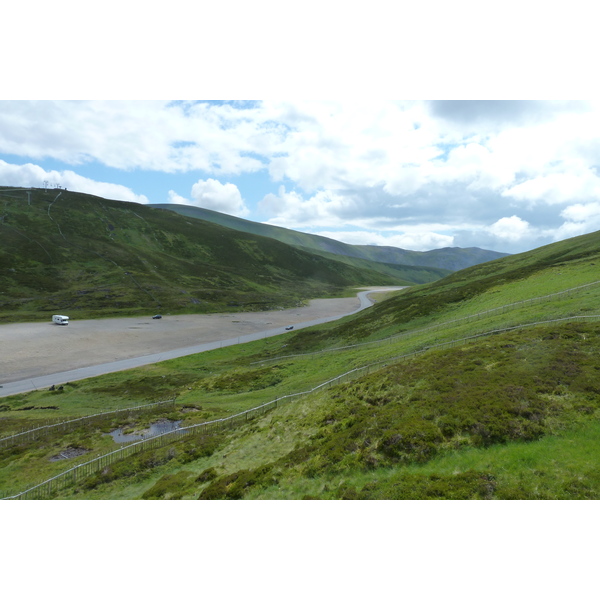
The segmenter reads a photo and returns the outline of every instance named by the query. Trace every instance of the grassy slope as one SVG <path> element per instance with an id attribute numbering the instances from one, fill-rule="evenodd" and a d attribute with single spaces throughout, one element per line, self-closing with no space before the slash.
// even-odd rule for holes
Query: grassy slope
<path id="1" fill-rule="evenodd" d="M 506 256 L 506 254 L 475 248 L 446 248 L 423 252 L 406 250 L 395 247 L 385 247 L 362 245 L 351 245 L 318 235 L 308 234 L 270 225 L 249 221 L 210 210 L 192 206 L 168 204 L 155 204 L 154 206 L 191 217 L 217 223 L 240 231 L 244 231 L 277 239 L 285 243 L 301 247 L 320 254 L 324 252 L 377 262 L 419 267 L 423 270 L 436 269 L 455 271 L 477 264 Z M 427 281 L 434 280 L 430 277 Z"/>
<path id="2" fill-rule="evenodd" d="M 425 283 L 436 280 L 448 274 L 452 269 L 436 267 L 433 261 L 427 259 L 428 266 L 421 266 L 417 257 L 428 253 L 410 252 L 396 248 L 385 250 L 390 259 L 389 263 L 381 260 L 376 249 L 371 251 L 368 246 L 352 246 L 321 236 L 309 234 L 246 220 L 207 209 L 184 205 L 156 204 L 151 206 L 193 218 L 215 223 L 235 230 L 262 236 L 294 246 L 331 260 L 337 260 L 346 264 L 403 279 L 399 285 L 408 285 Z M 387 250 L 396 251 L 397 256 L 411 256 L 410 260 L 398 263 Z M 480 260 L 489 260 L 498 256 L 483 254 Z M 453 253 L 462 249 L 452 249 Z"/>
<path id="3" fill-rule="evenodd" d="M 60 311 L 79 318 L 146 312 L 209 312 L 233 310 L 257 310 L 294 305 L 308 298 L 343 294 L 348 287 L 356 285 L 404 285 L 406 280 L 390 272 L 386 274 L 326 259 L 274 240 L 224 228 L 217 225 L 132 203 L 112 201 L 75 192 L 32 190 L 30 206 L 25 192 L 2 193 L 0 189 L 0 320 L 35 320 Z"/>
<path id="4" fill-rule="evenodd" d="M 599 314 L 600 285 L 503 310 L 494 310 L 514 302 L 555 293 L 598 280 L 600 237 L 598 232 L 474 268 L 417 289 L 406 290 L 353 318 L 306 331 L 70 384 L 61 392 L 42 391 L 3 399 L 2 430 L 8 432 L 56 415 L 64 417 L 178 395 L 176 411 L 166 416 L 192 423 L 232 414 L 292 392 L 305 390 L 354 367 L 385 360 L 388 366 L 357 379 L 305 397 L 218 438 L 190 441 L 138 456 L 133 462 L 114 465 L 63 497 L 118 498 L 241 498 L 600 498 L 600 472 L 589 458 L 598 452 L 600 404 L 599 323 L 550 323 L 480 338 L 457 347 L 432 350 L 409 359 L 394 358 L 427 346 L 493 329 L 574 314 Z M 59 450 L 75 446 L 96 454 L 114 446 L 99 430 L 83 431 L 0 454 L 0 488 L 27 486 L 82 460 L 48 462 Z M 285 359 L 284 355 L 376 339 L 395 334 L 393 339 L 345 350 Z"/>
<path id="5" fill-rule="evenodd" d="M 304 348 L 312 346 L 318 347 L 333 340 L 352 341 L 381 337 L 387 332 L 400 331 L 441 317 L 443 313 L 463 314 L 468 310 L 478 312 L 500 300 L 507 304 L 520 299 L 550 293 L 595 279 L 600 272 L 600 231 L 553 244 L 531 251 L 465 269 L 428 285 L 411 288 L 387 302 L 377 305 L 368 313 L 360 314 L 350 322 L 339 322 L 321 335 L 313 331 L 297 332 L 293 344 Z M 492 303 L 487 298 L 495 298 Z"/>
<path id="6" fill-rule="evenodd" d="M 327 252 L 313 248 L 311 252 L 322 257 L 348 264 L 358 268 L 369 269 L 395 277 L 399 277 L 404 279 L 407 285 L 421 284 L 435 281 L 450 274 L 452 270 L 432 267 L 414 266 L 401 264 L 378 262 L 371 260 Z"/>

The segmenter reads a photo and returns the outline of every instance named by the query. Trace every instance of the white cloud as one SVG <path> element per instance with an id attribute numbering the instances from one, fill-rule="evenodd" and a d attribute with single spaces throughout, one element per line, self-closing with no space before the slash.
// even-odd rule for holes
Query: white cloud
<path id="1" fill-rule="evenodd" d="M 559 241 L 573 237 L 596 231 L 600 228 L 600 220 L 596 220 L 596 224 L 592 226 L 588 223 L 584 222 L 568 221 L 564 222 L 561 226 L 549 232 L 550 236 L 550 241 Z"/>
<path id="2" fill-rule="evenodd" d="M 562 217 L 570 221 L 579 222 L 583 222 L 593 220 L 597 220 L 600 216 L 600 202 L 594 202 L 586 204 L 577 204 L 566 207 L 561 213 Z"/>
<path id="3" fill-rule="evenodd" d="M 304 202 L 302 196 L 295 192 L 285 192 L 285 186 L 279 186 L 278 194 L 277 195 L 269 193 L 258 203 L 261 210 L 270 215 L 277 216 L 285 213 L 291 210 L 295 210 L 297 206 L 301 206 Z"/>
<path id="4" fill-rule="evenodd" d="M 216 175 L 250 173 L 266 168 L 275 181 L 289 180 L 308 193 L 378 187 L 393 195 L 407 195 L 424 189 L 432 183 L 447 184 L 458 182 L 474 189 L 502 190 L 507 197 L 529 200 L 545 194 L 552 201 L 552 180 L 544 181 L 548 176 L 561 177 L 561 194 L 580 189 L 576 182 L 590 176 L 585 170 L 596 163 L 600 145 L 600 119 L 592 104 L 518 102 L 438 103 L 431 106 L 421 102 L 275 102 L 224 104 L 215 103 L 117 102 L 6 102 L 0 104 L 0 152 L 36 158 L 51 157 L 74 165 L 94 161 L 119 169 L 146 169 L 172 173 L 199 170 Z"/>
<path id="5" fill-rule="evenodd" d="M 107 166 L 120 169 L 145 169 L 172 173 L 196 170 L 219 173 L 253 172 L 263 167 L 262 161 L 248 154 L 268 145 L 263 138 L 269 138 L 269 127 L 265 131 L 261 123 L 253 121 L 254 113 L 240 110 L 235 111 L 230 107 L 203 103 L 192 105 L 154 101 L 121 101 L 23 102 L 5 101 L 0 103 L 0 152 L 39 159 L 49 157 L 74 165 L 96 161 Z"/>
<path id="6" fill-rule="evenodd" d="M 223 184 L 216 180 L 212 179 L 200 180 L 192 186 L 191 195 L 193 199 L 192 204 L 212 210 L 240 217 L 248 216 L 249 211 L 243 200 L 240 192 L 236 185 L 229 183 Z"/>
<path id="7" fill-rule="evenodd" d="M 476 191 L 482 189 L 498 190 L 513 182 L 515 175 L 514 169 L 503 161 L 497 154 L 493 152 L 485 144 L 477 142 L 467 142 L 451 149 L 445 161 L 436 161 L 433 175 L 436 182 L 447 184 L 459 182 L 467 186 L 467 188 Z"/>
<path id="8" fill-rule="evenodd" d="M 288 177 L 309 194 L 321 189 L 337 190 L 352 187 L 381 186 L 389 182 L 389 193 L 404 193 L 405 188 L 414 189 L 414 168 L 424 164 L 441 151 L 436 147 L 436 133 L 428 126 L 419 126 L 424 119 L 425 113 L 422 103 L 366 102 L 293 103 L 265 103 L 265 111 L 286 124 L 288 131 L 279 146 L 277 155 L 272 157 L 269 164 L 270 175 L 276 182 Z M 401 168 L 409 169 L 400 173 Z"/>
<path id="9" fill-rule="evenodd" d="M 167 202 L 170 203 L 180 204 L 184 204 L 189 205 L 193 203 L 190 200 L 179 195 L 175 192 L 173 190 L 169 190 L 168 194 L 168 198 Z"/>
<path id="10" fill-rule="evenodd" d="M 347 220 L 340 217 L 348 208 L 349 202 L 343 197 L 331 191 L 320 191 L 306 201 L 302 195 L 294 191 L 286 192 L 285 186 L 280 186 L 277 194 L 267 194 L 259 203 L 259 207 L 265 214 L 270 215 L 269 224 L 290 228 L 314 226 L 336 226 L 343 225 Z"/>
<path id="11" fill-rule="evenodd" d="M 579 199 L 600 198 L 600 180 L 593 171 L 587 170 L 582 173 L 573 172 L 569 173 L 552 173 L 534 178 L 507 189 L 501 195 L 534 204 L 539 201 L 549 204 L 559 204 Z"/>
<path id="12" fill-rule="evenodd" d="M 429 169 L 424 165 L 417 166 L 411 165 L 406 166 L 398 167 L 387 177 L 387 181 L 383 188 L 386 193 L 396 196 L 403 196 L 415 193 L 428 183 Z"/>
<path id="13" fill-rule="evenodd" d="M 513 215 L 514 216 L 501 218 L 489 227 L 489 231 L 495 236 L 504 240 L 512 242 L 516 242 L 521 240 L 530 234 L 530 227 L 528 222 L 522 219 L 517 216 Z"/>
<path id="14" fill-rule="evenodd" d="M 0 160 L 0 180 L 4 185 L 24 187 L 44 187 L 44 180 L 51 187 L 58 185 L 69 190 L 96 195 L 104 198 L 145 204 L 149 201 L 146 196 L 137 194 L 127 187 L 117 184 L 96 181 L 79 175 L 71 170 L 61 171 L 47 171 L 36 165 L 32 164 L 16 165 Z"/>
<path id="15" fill-rule="evenodd" d="M 578 203 L 567 207 L 561 211 L 560 216 L 565 219 L 564 223 L 559 227 L 551 232 L 553 241 L 559 241 L 571 237 L 593 232 L 600 229 L 600 202 L 591 202 L 586 204 Z"/>
<path id="16" fill-rule="evenodd" d="M 369 245 L 398 247 L 403 249 L 421 251 L 425 251 L 436 248 L 442 248 L 454 246 L 454 240 L 453 236 L 441 234 L 421 228 L 414 228 L 406 232 L 393 235 L 383 235 L 379 233 L 371 231 L 319 231 L 317 234 L 349 244 L 356 245 Z"/>
<path id="17" fill-rule="evenodd" d="M 591 213 L 585 221 L 575 219 L 582 210 L 600 200 L 600 107 L 599 103 L 540 102 L 435 102 L 352 101 L 332 102 L 286 101 L 254 102 L 26 102 L 0 102 L 0 152 L 27 157 L 28 162 L 50 157 L 74 168 L 37 174 L 35 165 L 21 166 L 20 177 L 27 181 L 36 177 L 109 197 L 146 201 L 124 186 L 113 187 L 78 176 L 72 171 L 82 163 L 90 173 L 95 163 L 122 170 L 145 170 L 175 174 L 201 171 L 189 201 L 169 189 L 168 183 L 159 194 L 169 194 L 169 201 L 191 203 L 238 216 L 253 216 L 284 227 L 347 231 L 355 228 L 383 235 L 410 236 L 411 227 L 420 227 L 418 238 L 400 237 L 407 246 L 445 243 L 445 236 L 475 245 L 504 244 L 504 250 L 525 249 L 562 232 L 590 228 L 597 222 Z M 241 182 L 249 182 L 249 175 L 235 180 L 239 186 L 219 183 L 229 176 L 263 172 L 277 185 L 286 184 L 275 193 L 267 186 L 257 212 Z M 509 214 L 520 214 L 525 209 L 527 221 Z"/>
<path id="18" fill-rule="evenodd" d="M 500 251 L 509 251 L 510 245 L 517 244 L 520 252 L 529 242 L 537 241 L 540 233 L 526 221 L 516 216 L 499 218 L 498 212 L 504 207 L 493 202 L 484 204 L 486 212 L 496 217 L 485 222 L 485 215 L 469 215 L 473 200 L 464 196 L 452 197 L 431 195 L 426 197 L 414 195 L 408 197 L 406 202 L 395 204 L 383 193 L 371 196 L 365 192 L 347 196 L 337 192 L 319 192 L 307 199 L 295 191 L 287 192 L 284 186 L 280 186 L 278 194 L 269 194 L 260 202 L 260 207 L 269 218 L 265 222 L 272 225 L 318 234 L 348 243 L 398 246 L 405 249 L 424 250 L 457 245 L 457 240 L 468 241 L 469 246 L 493 247 Z M 466 235 L 466 231 L 474 232 L 472 236 Z M 474 206 L 480 213 L 482 207 Z"/>

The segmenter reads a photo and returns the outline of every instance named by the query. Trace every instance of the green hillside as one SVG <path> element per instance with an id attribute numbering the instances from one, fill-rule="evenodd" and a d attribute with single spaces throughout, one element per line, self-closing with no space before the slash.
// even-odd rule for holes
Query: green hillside
<path id="1" fill-rule="evenodd" d="M 467 306 L 479 307 L 483 299 L 493 297 L 504 298 L 506 305 L 526 294 L 530 297 L 544 294 L 546 290 L 558 290 L 600 277 L 599 261 L 600 249 L 600 231 L 539 248 L 534 250 L 465 269 L 429 284 L 408 289 L 395 298 L 375 306 L 369 312 L 356 316 L 351 322 L 334 324 L 326 333 L 298 332 L 295 337 L 307 336 L 296 343 L 301 346 L 320 343 L 319 339 L 328 340 L 337 339 L 341 342 L 382 336 L 385 331 L 395 332 L 414 327 L 415 323 L 434 319 L 449 311 L 464 311 Z"/>
<path id="2" fill-rule="evenodd" d="M 0 321 L 46 319 L 49 313 L 66 312 L 73 317 L 80 318 L 160 312 L 212 312 L 268 309 L 281 306 L 293 306 L 309 298 L 344 294 L 349 287 L 359 285 L 408 285 L 401 273 L 385 273 L 324 258 L 272 239 L 228 229 L 218 225 L 134 203 L 114 201 L 69 191 L 35 189 L 10 191 L 0 187 Z"/>
<path id="3" fill-rule="evenodd" d="M 438 280 L 452 273 L 452 270 L 432 267 L 413 266 L 404 264 L 377 262 L 378 261 L 349 256 L 341 254 L 336 254 L 316 249 L 311 249 L 310 252 L 314 254 L 328 259 L 338 261 L 353 266 L 357 268 L 369 270 L 404 280 L 406 285 L 420 284 L 427 283 Z"/>
<path id="4" fill-rule="evenodd" d="M 150 206 L 167 210 L 190 217 L 220 224 L 233 229 L 276 239 L 288 244 L 304 248 L 313 252 L 334 254 L 382 263 L 421 267 L 422 272 L 428 269 L 442 269 L 446 271 L 455 271 L 506 256 L 507 254 L 476 248 L 445 248 L 422 252 L 406 250 L 400 248 L 363 245 L 351 245 L 318 235 L 304 233 L 265 224 L 250 221 L 203 208 L 178 204 L 154 204 Z M 433 276 L 427 280 L 433 281 Z"/>
<path id="5" fill-rule="evenodd" d="M 405 290 L 363 312 L 335 322 L 268 339 L 64 385 L 63 391 L 44 390 L 1 399 L 0 430 L 7 434 L 43 423 L 49 414 L 62 420 L 175 397 L 175 402 L 159 414 L 113 414 L 63 433 L 52 431 L 28 442 L 0 445 L 0 490 L 21 491 L 98 455 L 106 455 L 102 468 L 76 480 L 60 477 L 61 485 L 43 487 L 42 497 L 74 498 L 325 499 L 600 499 L 600 470 L 595 459 L 600 449 L 600 231 L 467 269 L 435 282 Z M 160 418 L 181 421 L 181 428 L 211 422 L 181 438 L 155 438 L 124 459 L 112 461 L 109 454 L 118 447 L 106 433 L 117 426 L 140 431 Z M 264 409 L 242 413 L 269 403 Z M 63 453 L 65 460 L 50 460 Z"/>

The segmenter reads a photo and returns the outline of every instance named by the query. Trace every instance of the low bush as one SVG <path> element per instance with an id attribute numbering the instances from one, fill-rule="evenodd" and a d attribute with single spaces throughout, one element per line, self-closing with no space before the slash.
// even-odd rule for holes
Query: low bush
<path id="1" fill-rule="evenodd" d="M 246 470 L 241 470 L 229 475 L 223 476 L 211 482 L 200 494 L 198 500 L 209 500 L 242 499 L 249 490 L 256 487 L 264 487 L 277 484 L 278 480 L 272 473 L 273 465 L 264 465 L 256 469 Z"/>
<path id="2" fill-rule="evenodd" d="M 177 473 L 165 475 L 158 480 L 152 487 L 142 494 L 142 499 L 180 499 L 185 493 L 186 489 L 193 480 L 193 473 L 189 471 L 181 471 Z"/>
<path id="3" fill-rule="evenodd" d="M 213 480 L 218 477 L 218 473 L 214 467 L 211 467 L 201 472 L 199 476 L 194 481 L 201 483 L 205 483 Z"/>
<path id="4" fill-rule="evenodd" d="M 491 499 L 496 489 L 496 483 L 492 474 L 471 470 L 458 474 L 434 474 L 426 475 L 407 473 L 401 473 L 398 477 L 380 482 L 374 481 L 366 484 L 360 491 L 350 487 L 341 487 L 337 492 L 337 498 L 344 499 L 369 500 L 373 499 L 382 500 L 428 500 L 447 499 L 458 500 L 481 499 Z"/>
<path id="5" fill-rule="evenodd" d="M 329 474 L 415 463 L 424 463 L 443 452 L 465 447 L 484 448 L 513 441 L 532 442 L 563 427 L 594 415 L 600 407 L 600 395 L 593 390 L 597 378 L 595 341 L 590 332 L 598 328 L 593 325 L 566 325 L 539 329 L 535 337 L 525 331 L 503 334 L 464 347 L 458 352 L 453 349 L 435 352 L 402 362 L 331 390 L 327 410 L 316 419 L 315 428 L 306 443 L 275 463 L 282 472 L 294 468 L 303 476 L 313 479 Z M 460 477 L 430 479 L 417 494 L 434 497 L 437 489 L 444 488 L 449 497 L 485 497 L 490 484 L 471 473 Z M 227 489 L 240 493 L 241 488 L 232 481 Z M 409 497 L 410 493 L 403 489 L 389 494 Z M 354 492 L 348 489 L 344 494 L 352 497 Z"/>

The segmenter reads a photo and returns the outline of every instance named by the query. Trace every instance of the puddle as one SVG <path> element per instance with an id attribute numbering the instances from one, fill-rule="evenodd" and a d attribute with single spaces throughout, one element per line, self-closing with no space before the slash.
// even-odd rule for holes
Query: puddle
<path id="1" fill-rule="evenodd" d="M 109 433 L 115 442 L 119 443 L 123 443 L 136 441 L 161 434 L 167 433 L 178 428 L 182 420 L 175 421 L 163 420 L 152 424 L 146 429 L 140 431 L 124 434 L 122 428 L 117 429 Z"/>

